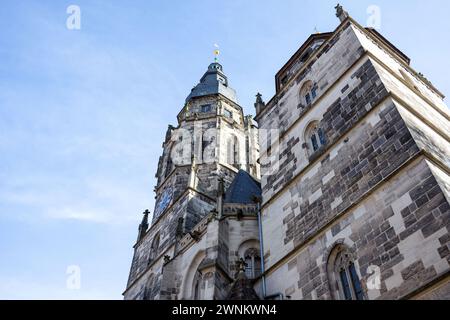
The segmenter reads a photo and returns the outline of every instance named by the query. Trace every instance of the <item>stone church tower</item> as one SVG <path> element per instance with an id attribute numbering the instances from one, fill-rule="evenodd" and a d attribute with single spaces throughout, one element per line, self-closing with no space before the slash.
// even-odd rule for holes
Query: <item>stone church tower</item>
<path id="1" fill-rule="evenodd" d="M 337 14 L 341 23 L 334 32 L 312 35 L 276 75 L 276 94 L 266 105 L 260 100 L 256 105 L 261 140 L 262 216 L 265 268 L 261 281 L 265 280 L 267 294 L 278 293 L 281 298 L 300 299 L 450 299 L 450 111 L 443 101 L 444 96 L 426 78 L 411 67 L 409 58 L 375 30 L 362 27 L 338 5 Z"/>
<path id="2" fill-rule="evenodd" d="M 410 66 L 410 59 L 374 29 L 361 27 L 339 4 L 336 9 L 340 24 L 334 32 L 312 34 L 275 76 L 276 94 L 267 104 L 258 93 L 255 105 L 259 130 L 253 125 L 251 117 L 244 116 L 220 64 L 212 63 L 197 86 L 193 88 L 178 116 L 178 127 L 169 126 L 157 172 L 156 206 L 150 228 L 146 211 L 140 228 L 124 299 L 339 299 L 343 300 L 382 299 L 450 299 L 450 113 L 443 96 L 433 84 Z"/>
<path id="3" fill-rule="evenodd" d="M 259 168 L 257 161 L 259 154 L 257 130 L 251 116 L 244 116 L 243 111 L 236 98 L 236 93 L 230 86 L 221 64 L 216 61 L 210 65 L 198 84 L 192 90 L 177 117 L 178 127 L 169 126 L 163 146 L 163 154 L 160 158 L 157 173 L 156 204 L 150 229 L 148 223 L 149 211 L 145 212 L 139 231 L 127 287 L 124 293 L 125 299 L 202 299 L 253 298 L 257 297 L 252 288 L 251 279 L 260 275 L 260 261 L 257 210 L 258 206 L 254 200 L 260 197 Z"/>

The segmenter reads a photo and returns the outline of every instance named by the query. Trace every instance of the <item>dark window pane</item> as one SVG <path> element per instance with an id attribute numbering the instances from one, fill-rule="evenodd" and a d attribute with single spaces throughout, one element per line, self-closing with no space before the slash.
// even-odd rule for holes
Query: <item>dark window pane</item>
<path id="1" fill-rule="evenodd" d="M 318 132 L 320 143 L 321 145 L 325 145 L 326 143 L 325 136 L 322 129 L 320 127 L 318 131 Z"/>
<path id="2" fill-rule="evenodd" d="M 195 286 L 194 293 L 194 299 L 198 300 L 200 298 L 199 295 L 199 283 L 197 279 Z"/>
<path id="3" fill-rule="evenodd" d="M 211 111 L 211 109 L 212 109 L 210 104 L 206 105 L 201 106 L 201 112 L 202 112 L 206 113 Z"/>
<path id="4" fill-rule="evenodd" d="M 314 152 L 315 150 L 316 152 L 319 148 L 316 136 L 314 133 L 311 137 L 311 140 Z"/>
<path id="5" fill-rule="evenodd" d="M 166 177 L 172 172 L 173 167 L 173 163 L 171 158 L 169 154 L 169 157 L 167 163 L 165 174 L 165 178 Z"/>
<path id="6" fill-rule="evenodd" d="M 349 283 L 347 277 L 346 271 L 345 270 L 341 270 L 340 272 L 340 276 L 343 289 L 345 298 L 347 300 L 352 300 L 351 289 L 350 291 Z"/>
<path id="7" fill-rule="evenodd" d="M 309 92 L 308 95 L 307 93 L 305 97 L 306 103 L 308 106 L 311 102 L 311 98 Z"/>
<path id="8" fill-rule="evenodd" d="M 250 259 L 248 259 L 246 260 L 245 273 L 247 278 L 249 279 L 253 279 L 253 267 Z"/>
<path id="9" fill-rule="evenodd" d="M 354 264 L 350 264 L 349 268 L 350 272 L 350 274 L 353 286 L 357 299 L 358 300 L 364 300 L 363 290 L 362 289 L 360 281 L 355 268 Z"/>
<path id="10" fill-rule="evenodd" d="M 255 265 L 254 269 L 255 277 L 259 276 L 261 274 L 261 270 L 260 257 L 257 256 L 253 259 L 255 259 Z"/>
<path id="11" fill-rule="evenodd" d="M 311 91 L 312 99 L 315 99 L 317 95 L 316 88 L 312 88 Z"/>

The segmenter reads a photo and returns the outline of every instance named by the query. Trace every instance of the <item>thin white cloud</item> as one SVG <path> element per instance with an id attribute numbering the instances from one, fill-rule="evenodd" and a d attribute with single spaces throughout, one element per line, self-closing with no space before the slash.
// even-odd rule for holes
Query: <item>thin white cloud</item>
<path id="1" fill-rule="evenodd" d="M 0 299 L 5 300 L 26 300 L 30 299 L 49 300 L 116 300 L 121 299 L 120 290 L 104 290 L 85 288 L 84 289 L 83 284 L 79 290 L 71 290 L 67 288 L 63 278 L 62 278 L 60 283 L 39 282 L 37 279 L 22 278 L 14 277 L 0 277 Z"/>
<path id="2" fill-rule="evenodd" d="M 8 186 L 5 191 L 0 188 L 0 203 L 28 209 L 20 211 L 21 218 L 31 222 L 43 219 L 74 220 L 89 223 L 95 223 L 113 225 L 120 225 L 134 223 L 140 220 L 140 211 L 152 206 L 151 193 L 136 189 L 133 184 L 114 181 L 109 181 L 96 178 L 92 178 L 86 181 L 80 181 L 65 187 L 48 187 L 53 184 L 51 178 L 46 181 L 36 181 L 32 183 L 28 180 L 26 185 L 16 183 L 15 187 Z M 3 216 L 8 212 L 0 212 Z"/>

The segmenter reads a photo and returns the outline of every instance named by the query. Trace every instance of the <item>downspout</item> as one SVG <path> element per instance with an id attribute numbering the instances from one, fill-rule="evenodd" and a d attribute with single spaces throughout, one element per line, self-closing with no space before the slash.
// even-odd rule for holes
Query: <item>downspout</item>
<path id="1" fill-rule="evenodd" d="M 259 230 L 260 250 L 261 271 L 262 275 L 261 280 L 262 278 L 262 285 L 261 283 L 262 288 L 263 298 L 265 300 L 270 300 L 278 297 L 281 299 L 279 300 L 284 300 L 284 294 L 282 293 L 278 293 L 268 296 L 267 297 L 266 279 L 265 275 L 264 252 L 263 232 L 262 228 L 261 205 L 261 198 L 255 196 L 255 201 L 257 205 L 258 226 Z"/>
<path id="2" fill-rule="evenodd" d="M 265 299 L 267 293 L 266 290 L 265 272 L 264 255 L 263 231 L 262 228 L 261 207 L 261 198 L 255 196 L 255 201 L 257 205 L 258 226 L 259 232 L 260 253 L 261 272 L 262 274 L 262 291 L 264 299 Z"/>

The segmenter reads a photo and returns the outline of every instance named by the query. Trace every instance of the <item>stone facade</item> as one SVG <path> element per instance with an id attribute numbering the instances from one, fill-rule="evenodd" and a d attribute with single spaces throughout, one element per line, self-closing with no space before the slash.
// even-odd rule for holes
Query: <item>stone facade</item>
<path id="1" fill-rule="evenodd" d="M 127 288 L 124 294 L 125 299 L 223 299 L 243 286 L 234 285 L 238 270 L 236 266 L 241 259 L 246 259 L 247 249 L 259 249 L 257 214 L 257 205 L 250 200 L 252 196 L 260 197 L 258 156 L 259 158 L 258 133 L 251 116 L 244 116 L 233 89 L 229 87 L 227 78 L 222 70 L 222 66 L 216 62 L 211 64 L 199 83 L 192 91 L 178 116 L 178 127 L 169 126 L 163 146 L 163 154 L 160 158 L 157 171 L 156 204 L 152 223 L 148 229 L 148 210 L 139 228 L 139 236 L 135 247 Z M 238 189 L 243 187 L 250 192 L 246 197 L 234 197 L 232 193 L 247 194 Z M 256 295 L 250 285 L 250 291 Z"/>
<path id="2" fill-rule="evenodd" d="M 448 297 L 450 276 L 449 258 L 450 202 L 450 114 L 441 94 L 432 84 L 410 68 L 408 58 L 374 30 L 364 28 L 347 16 L 333 33 L 312 36 L 276 76 L 277 92 L 268 104 L 258 104 L 256 118 L 260 127 L 263 205 L 262 210 L 265 274 L 268 295 L 277 294 L 294 299 L 428 299 Z M 350 271 L 342 278 L 345 267 L 336 268 L 336 255 L 344 251 Z M 320 138 L 312 137 L 308 130 L 312 123 Z M 303 88 L 309 83 L 309 91 L 305 101 Z M 259 290 L 261 284 L 257 283 L 254 290 Z"/>
<path id="3" fill-rule="evenodd" d="M 266 104 L 259 93 L 255 104 L 257 129 L 250 116 L 244 116 L 220 64 L 214 62 L 188 97 L 178 117 L 178 127 L 169 126 L 157 170 L 156 205 L 153 220 L 149 229 L 146 214 L 140 227 L 124 299 L 270 299 L 274 297 L 289 299 L 450 299 L 450 113 L 440 92 L 426 79 L 410 67 L 410 59 L 375 30 L 362 27 L 338 6 L 340 24 L 334 32 L 312 35 L 276 75 L 276 95 Z"/>

